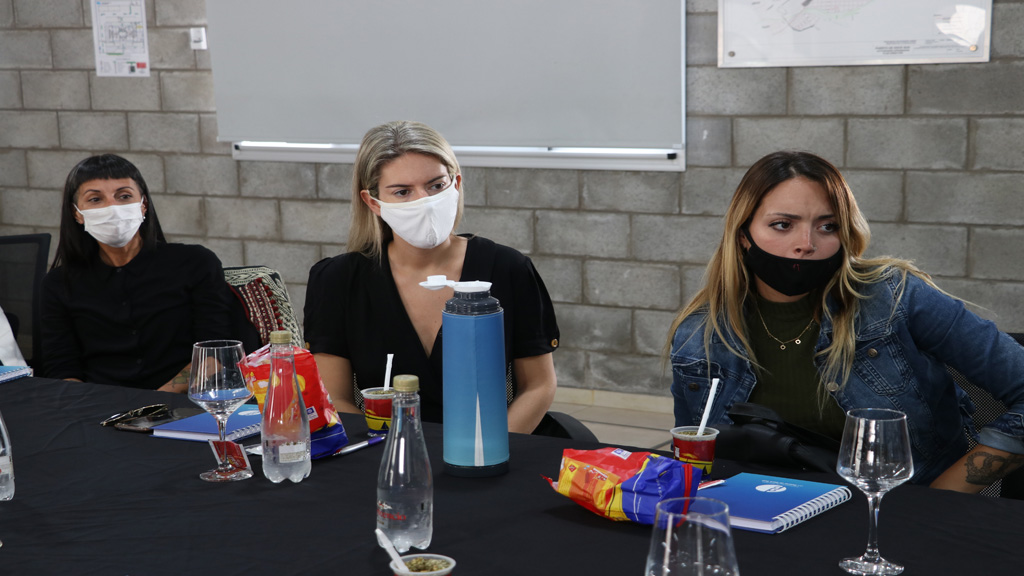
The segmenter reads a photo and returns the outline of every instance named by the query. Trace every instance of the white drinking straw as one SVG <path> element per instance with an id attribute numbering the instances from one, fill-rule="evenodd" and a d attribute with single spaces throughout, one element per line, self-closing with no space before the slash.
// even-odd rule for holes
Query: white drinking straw
<path id="1" fill-rule="evenodd" d="M 383 389 L 386 391 L 389 389 L 390 385 L 392 365 L 394 354 L 389 353 L 387 356 L 386 369 Z"/>
<path id="2" fill-rule="evenodd" d="M 719 378 L 713 378 L 707 402 L 705 406 L 701 421 L 696 436 L 702 436 L 709 418 L 711 408 L 719 382 Z"/>

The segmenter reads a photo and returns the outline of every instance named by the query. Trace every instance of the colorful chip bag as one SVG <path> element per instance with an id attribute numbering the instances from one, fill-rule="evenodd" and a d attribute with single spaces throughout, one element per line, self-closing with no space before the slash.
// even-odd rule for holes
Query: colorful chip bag
<path id="1" fill-rule="evenodd" d="M 673 459 L 646 452 L 630 452 L 620 448 L 606 447 L 595 450 L 564 449 L 557 483 L 545 477 L 555 490 L 595 513 L 617 521 L 629 520 L 643 524 L 653 524 L 656 504 L 665 498 L 695 496 L 702 473 L 700 469 Z"/>
<path id="2" fill-rule="evenodd" d="M 321 380 L 315 360 L 309 351 L 299 347 L 294 347 L 294 352 L 296 375 L 302 390 L 302 395 L 309 419 L 311 435 L 311 458 L 316 459 L 335 454 L 349 443 L 343 425 Z M 270 344 L 258 349 L 244 358 L 240 365 L 247 381 L 251 385 L 262 413 L 264 406 L 270 372 Z"/>

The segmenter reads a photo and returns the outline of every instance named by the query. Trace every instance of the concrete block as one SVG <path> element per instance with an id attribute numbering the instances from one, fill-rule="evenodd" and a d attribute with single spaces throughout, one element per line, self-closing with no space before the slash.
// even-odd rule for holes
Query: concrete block
<path id="1" fill-rule="evenodd" d="M 159 79 L 156 75 L 145 78 L 99 77 L 92 73 L 90 77 L 90 87 L 92 106 L 94 110 L 111 110 L 154 111 L 160 109 Z"/>
<path id="2" fill-rule="evenodd" d="M 200 72 L 160 72 L 161 87 L 163 95 L 163 111 L 215 111 L 213 80 L 212 73 L 206 71 Z"/>
<path id="3" fill-rule="evenodd" d="M 970 240 L 968 259 L 970 268 L 969 276 L 973 278 L 1024 281 L 1024 260 L 1020 259 L 1021 246 L 1024 246 L 1024 230 L 1014 229 L 974 228 Z"/>
<path id="4" fill-rule="evenodd" d="M 582 303 L 582 261 L 574 258 L 563 258 L 538 256 L 531 258 L 548 291 L 551 298 L 554 302 Z"/>
<path id="5" fill-rule="evenodd" d="M 54 148 L 59 146 L 59 136 L 56 112 L 36 112 L 17 110 L 13 111 L 0 111 L 0 148 Z"/>
<path id="6" fill-rule="evenodd" d="M 738 118 L 733 121 L 736 156 L 736 163 L 741 166 L 750 166 L 765 155 L 780 150 L 803 150 L 812 152 L 839 166 L 843 166 L 844 138 L 843 119 L 833 118 L 824 119 L 810 118 L 775 118 L 753 119 Z"/>
<path id="7" fill-rule="evenodd" d="M 40 71 L 25 71 L 21 73 L 22 79 L 22 87 L 25 107 L 31 109 L 89 109 L 88 73 L 83 71 L 62 71 L 58 72 Z"/>
<path id="8" fill-rule="evenodd" d="M 316 198 L 316 165 L 311 163 L 273 162 L 250 162 L 239 162 L 239 181 L 242 196 L 285 198 Z"/>
<path id="9" fill-rule="evenodd" d="M 900 66 L 839 66 L 835 67 L 796 67 L 791 69 L 790 114 L 797 115 L 880 115 L 901 114 L 904 110 L 904 68 Z"/>
<path id="10" fill-rule="evenodd" d="M 621 214 L 564 212 L 554 211 L 538 211 L 536 223 L 536 251 L 540 254 L 593 256 L 611 258 L 627 257 L 630 228 L 629 216 Z"/>
<path id="11" fill-rule="evenodd" d="M 575 208 L 579 206 L 579 176 L 577 171 L 571 170 L 539 169 L 517 169 L 495 168 L 486 171 L 487 202 L 490 206 L 525 208 Z"/>
<path id="12" fill-rule="evenodd" d="M 348 252 L 347 247 L 343 244 L 321 244 L 320 259 L 332 257 Z"/>
<path id="13" fill-rule="evenodd" d="M 718 8 L 718 0 L 686 0 L 686 7 L 687 17 L 689 18 L 691 14 L 708 13 L 715 13 Z"/>
<path id="14" fill-rule="evenodd" d="M 118 153 L 137 167 L 151 192 L 162 192 L 166 190 L 166 183 L 164 175 L 164 164 L 162 156 L 150 154 L 130 153 Z"/>
<path id="15" fill-rule="evenodd" d="M 786 68 L 774 68 L 721 69 L 714 67 L 688 67 L 686 71 L 686 115 L 713 115 L 786 114 Z"/>
<path id="16" fill-rule="evenodd" d="M 686 66 L 717 66 L 718 43 L 717 39 L 718 31 L 718 19 L 716 14 L 697 14 L 686 16 Z"/>
<path id="17" fill-rule="evenodd" d="M 328 163 L 316 165 L 317 177 L 317 198 L 351 201 L 353 197 L 352 192 L 353 164 Z"/>
<path id="18" fill-rule="evenodd" d="M 951 169 L 964 168 L 966 161 L 967 121 L 961 118 L 892 118 L 888 119 L 848 119 L 847 135 L 848 147 L 846 166 L 856 168 L 940 169 Z"/>
<path id="19" fill-rule="evenodd" d="M 533 222 L 534 216 L 532 210 L 519 210 L 477 207 L 470 206 L 465 208 L 463 218 L 458 230 L 459 233 L 473 233 L 490 239 L 496 242 L 516 249 L 526 254 L 533 252 L 534 243 Z"/>
<path id="20" fill-rule="evenodd" d="M 152 70 L 190 70 L 195 69 L 195 52 L 190 45 L 190 32 L 188 28 L 149 28 L 149 54 Z"/>
<path id="21" fill-rule="evenodd" d="M 663 216 L 646 215 L 633 217 L 632 255 L 635 259 L 647 261 L 660 261 L 678 263 L 706 264 L 721 240 L 722 232 L 722 219 L 717 217 L 681 216 Z"/>
<path id="22" fill-rule="evenodd" d="M 22 91 L 20 77 L 18 71 L 0 71 L 0 109 L 5 109 L 22 108 L 22 103 L 21 93 Z"/>
<path id="23" fill-rule="evenodd" d="M 903 174 L 899 171 L 874 171 L 846 170 L 842 173 L 848 183 L 860 209 L 869 222 L 884 221 L 900 221 L 903 217 Z"/>
<path id="24" fill-rule="evenodd" d="M 634 262 L 588 260 L 584 265 L 584 271 L 586 304 L 622 306 L 634 308 L 672 310 L 679 309 L 681 281 L 678 267 L 670 265 L 641 264 Z"/>
<path id="25" fill-rule="evenodd" d="M 153 204 L 158 207 L 157 212 L 161 226 L 165 234 L 172 235 L 204 236 L 207 232 L 203 216 L 203 198 L 199 196 L 183 196 L 168 194 L 153 194 Z"/>
<path id="26" fill-rule="evenodd" d="M 633 310 L 634 333 L 633 337 L 635 350 L 640 353 L 655 356 L 660 356 L 668 339 L 670 327 L 678 311 Z"/>
<path id="27" fill-rule="evenodd" d="M 171 193 L 218 196 L 239 196 L 238 171 L 238 163 L 231 157 L 219 156 L 166 155 L 165 160 L 167 183 L 166 190 Z"/>
<path id="28" fill-rule="evenodd" d="M 212 61 L 209 50 L 203 50 L 201 51 L 195 51 L 196 67 L 197 70 L 212 70 Z"/>
<path id="29" fill-rule="evenodd" d="M 605 354 L 588 352 L 588 385 L 594 389 L 630 393 L 653 394 L 665 395 L 671 389 L 671 371 L 667 368 L 663 369 L 660 358 L 653 356 L 626 354 Z"/>
<path id="30" fill-rule="evenodd" d="M 83 15 L 82 4 L 76 1 L 60 0 L 14 0 L 16 26 L 20 28 L 41 28 L 78 27 L 83 25 Z"/>
<path id="31" fill-rule="evenodd" d="M 747 169 L 716 169 L 694 168 L 686 171 L 684 177 L 682 193 L 682 213 L 690 215 L 725 215 L 734 193 Z"/>
<path id="32" fill-rule="evenodd" d="M 616 212 L 641 212 L 667 214 L 679 213 L 679 203 L 681 175 L 677 172 L 585 171 L 582 174 L 582 207 L 586 210 L 602 210 Z"/>
<path id="33" fill-rule="evenodd" d="M 155 2 L 155 20 L 158 26 L 201 26 L 207 24 L 205 0 L 178 0 L 166 1 Z"/>
<path id="34" fill-rule="evenodd" d="M 0 212 L 3 224 L 39 227 L 59 227 L 60 219 L 60 209 L 62 201 L 62 193 L 57 191 L 30 189 L 1 189 L 0 194 Z"/>
<path id="35" fill-rule="evenodd" d="M 1024 4 L 1016 3 L 997 3 L 993 4 L 991 54 L 994 58 L 1007 57 L 1024 57 L 1024 36 L 1020 33 L 1024 28 Z"/>
<path id="36" fill-rule="evenodd" d="M 487 206 L 487 196 L 486 192 L 487 184 L 487 169 L 479 167 L 466 167 L 461 167 L 464 202 L 465 206 Z"/>
<path id="37" fill-rule="evenodd" d="M 184 113 L 130 113 L 128 117 L 129 135 L 132 150 L 147 151 L 178 152 L 199 152 L 199 124 L 197 115 Z"/>
<path id="38" fill-rule="evenodd" d="M 200 131 L 201 149 L 204 154 L 209 154 L 230 155 L 232 152 L 232 146 L 230 142 L 221 142 L 217 141 L 218 132 L 216 114 L 200 114 Z"/>
<path id="39" fill-rule="evenodd" d="M 682 303 L 681 309 L 690 302 L 704 285 L 704 276 L 707 266 L 707 262 L 702 264 L 690 266 L 681 266 L 683 282 Z"/>
<path id="40" fill-rule="evenodd" d="M 278 202 L 274 200 L 247 198 L 205 198 L 205 210 L 208 232 L 210 236 L 225 238 L 243 238 L 275 240 L 281 238 Z"/>
<path id="41" fill-rule="evenodd" d="M 553 355 L 558 388 L 559 387 L 581 388 L 585 386 L 585 375 L 586 353 L 582 351 L 569 349 L 561 347 Z"/>
<path id="42" fill-rule="evenodd" d="M 90 155 L 88 152 L 70 150 L 66 151 L 39 151 L 31 150 L 26 152 L 26 158 L 28 173 L 28 186 L 39 189 L 46 189 L 63 190 L 67 176 L 71 169 L 81 161 Z"/>
<path id="43" fill-rule="evenodd" d="M 230 240 L 211 238 L 203 238 L 198 242 L 215 252 L 224 267 L 231 266 L 240 266 L 244 265 L 244 255 L 243 242 L 239 240 Z"/>
<path id="44" fill-rule="evenodd" d="M 26 151 L 18 149 L 12 150 L 0 150 L 0 187 L 19 187 L 23 188 L 28 186 L 26 155 Z"/>
<path id="45" fill-rule="evenodd" d="M 247 265 L 265 265 L 278 271 L 286 282 L 294 282 L 303 284 L 307 281 L 311 266 L 319 260 L 319 246 L 311 244 L 247 241 L 245 245 L 245 258 Z"/>
<path id="46" fill-rule="evenodd" d="M 907 112 L 912 114 L 1020 114 L 1024 89 L 1024 61 L 1010 60 L 996 60 L 988 63 L 908 66 Z"/>
<path id="47" fill-rule="evenodd" d="M 1017 282 L 1001 282 L 989 280 L 975 280 L 940 278 L 935 281 L 940 287 L 950 293 L 971 303 L 968 308 L 973 312 L 996 323 L 1000 330 L 1006 332 L 1024 332 L 1024 284 Z"/>
<path id="48" fill-rule="evenodd" d="M 979 169 L 1008 170 L 1017 171 L 1024 170 L 1024 119 L 1018 118 L 980 118 L 975 121 L 975 129 L 974 141 L 975 145 L 974 168 Z"/>
<path id="49" fill-rule="evenodd" d="M 128 137 L 127 118 L 124 113 L 116 112 L 59 112 L 58 117 L 58 125 L 60 132 L 62 147 L 66 148 L 88 150 L 122 150 L 128 148 Z"/>
<path id="50" fill-rule="evenodd" d="M 556 306 L 556 312 L 561 335 L 561 344 L 574 349 L 610 351 L 629 350 L 631 345 L 631 311 L 625 308 L 601 307 L 561 303 Z"/>
<path id="51" fill-rule="evenodd" d="M 0 69 L 50 68 L 52 64 L 52 54 L 50 45 L 49 34 L 45 31 L 11 30 L 0 30 Z"/>
<path id="52" fill-rule="evenodd" d="M 0 28 L 8 28 L 13 27 L 14 20 L 13 7 L 13 0 L 0 0 Z"/>
<path id="53" fill-rule="evenodd" d="M 322 242 L 343 242 L 347 241 L 351 216 L 350 203 L 333 201 L 281 201 L 282 235 L 284 240 L 291 241 Z"/>
<path id="54" fill-rule="evenodd" d="M 966 226 L 943 226 L 894 223 L 880 223 L 872 226 L 872 240 L 866 253 L 869 257 L 886 255 L 913 260 L 918 267 L 931 274 L 946 276 L 965 276 L 968 270 L 967 259 L 968 235 Z"/>
<path id="55" fill-rule="evenodd" d="M 50 30 L 52 47 L 53 67 L 59 69 L 78 69 L 95 70 L 94 43 L 91 29 L 78 29 L 58 29 Z"/>
<path id="56" fill-rule="evenodd" d="M 906 209 L 907 219 L 912 222 L 1024 226 L 1024 184 L 1018 174 L 982 173 L 945 173 L 907 172 Z"/>
<path id="57" fill-rule="evenodd" d="M 732 123 L 730 118 L 688 116 L 686 120 L 686 161 L 687 167 L 700 166 L 728 166 L 732 164 Z"/>
<path id="58" fill-rule="evenodd" d="M 2 224 L 3 220 L 3 214 L 0 210 L 0 236 L 30 234 L 37 232 L 37 228 L 32 226 L 26 226 L 8 225 Z M 53 235 L 53 244 L 55 244 L 57 236 Z M 2 191 L 0 191 L 0 195 L 2 195 Z M 52 263 L 52 257 L 50 261 Z"/>

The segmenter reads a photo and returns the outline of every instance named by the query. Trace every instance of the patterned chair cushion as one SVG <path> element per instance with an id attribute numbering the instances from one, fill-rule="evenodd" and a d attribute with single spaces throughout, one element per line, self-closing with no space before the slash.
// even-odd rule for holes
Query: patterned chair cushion
<path id="1" fill-rule="evenodd" d="M 278 272 L 265 266 L 224 267 L 225 279 L 244 307 L 248 319 L 259 332 L 261 342 L 266 345 L 269 341 L 270 333 L 275 330 L 287 330 L 291 332 L 293 345 L 303 346 L 302 333 L 294 313 L 285 283 Z"/>

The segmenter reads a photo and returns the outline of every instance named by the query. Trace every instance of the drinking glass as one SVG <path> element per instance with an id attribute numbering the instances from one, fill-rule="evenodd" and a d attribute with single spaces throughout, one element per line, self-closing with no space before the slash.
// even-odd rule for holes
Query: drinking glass
<path id="1" fill-rule="evenodd" d="M 225 442 L 225 429 L 228 418 L 254 394 L 243 375 L 238 363 L 245 357 L 241 342 L 232 340 L 214 340 L 194 343 L 189 384 L 189 398 L 212 415 L 217 421 L 220 442 Z M 253 476 L 250 469 L 241 470 L 234 467 L 227 461 L 226 455 L 221 454 L 218 467 L 200 474 L 200 478 L 206 481 L 216 482 L 241 480 Z"/>
<path id="2" fill-rule="evenodd" d="M 849 573 L 860 575 L 893 575 L 902 573 L 904 567 L 880 557 L 878 546 L 878 517 L 880 502 L 885 493 L 910 479 L 914 472 L 906 414 L 895 410 L 867 408 L 847 411 L 841 447 L 837 463 L 837 473 L 867 495 L 869 510 L 869 526 L 867 550 L 861 557 L 843 559 L 838 565 Z"/>
<path id="3" fill-rule="evenodd" d="M 728 507 L 723 501 L 698 497 L 682 497 L 663 500 L 657 504 L 645 574 L 647 576 L 713 576 L 739 576 L 739 571 L 734 550 L 729 521 Z"/>

